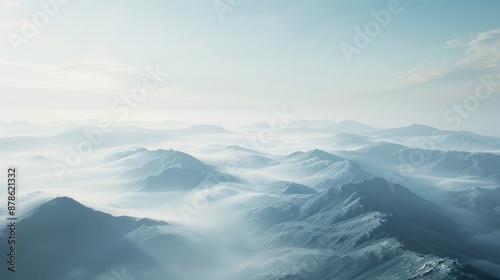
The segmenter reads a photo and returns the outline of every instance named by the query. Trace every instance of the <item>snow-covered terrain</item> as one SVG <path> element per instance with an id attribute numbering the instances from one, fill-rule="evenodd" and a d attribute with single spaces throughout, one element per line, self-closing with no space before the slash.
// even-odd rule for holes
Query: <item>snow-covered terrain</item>
<path id="1" fill-rule="evenodd" d="M 56 280 L 81 279 L 145 279 L 268 280 L 281 279 L 499 279 L 500 272 L 500 139 L 459 131 L 444 131 L 421 125 L 390 129 L 380 129 L 353 122 L 295 121 L 263 140 L 260 133 L 266 124 L 226 127 L 177 123 L 140 124 L 130 123 L 117 126 L 110 132 L 102 132 L 92 121 L 76 124 L 59 124 L 1 123 L 0 155 L 5 166 L 16 166 L 18 171 L 17 214 L 17 273 L 11 274 L 2 266 L 0 278 Z M 5 265 L 8 235 L 6 193 L 2 192 L 0 207 L 0 251 Z M 3 183 L 7 181 L 6 169 L 1 175 Z"/>

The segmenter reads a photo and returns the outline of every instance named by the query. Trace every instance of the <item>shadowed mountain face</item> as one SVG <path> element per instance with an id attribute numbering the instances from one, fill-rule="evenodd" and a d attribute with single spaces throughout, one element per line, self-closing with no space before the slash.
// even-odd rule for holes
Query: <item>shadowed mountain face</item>
<path id="1" fill-rule="evenodd" d="M 191 155 L 182 152 L 171 150 L 163 150 L 149 151 L 145 149 L 138 149 L 140 150 L 121 153 L 114 155 L 113 161 L 118 161 L 134 168 L 126 172 L 125 176 L 134 180 L 141 191 L 150 192 L 181 191 L 186 191 L 194 188 L 203 183 L 212 184 L 220 182 L 226 182 L 237 181 L 235 177 L 221 173 L 215 168 L 205 164 Z"/>
<path id="2" fill-rule="evenodd" d="M 332 145 L 339 148 L 351 150 L 352 149 L 359 149 L 368 146 L 373 143 L 370 139 L 370 137 L 348 133 L 340 133 L 332 137 Z"/>
<path id="3" fill-rule="evenodd" d="M 151 151 L 144 149 L 137 149 L 139 150 L 116 154 L 115 158 L 126 162 L 135 167 L 133 170 L 127 172 L 126 175 L 133 177 L 139 177 L 152 174 L 157 174 L 164 170 L 169 168 L 188 169 L 203 171 L 209 171 L 212 167 L 207 166 L 197 159 L 185 153 L 172 150 L 161 150 Z"/>
<path id="4" fill-rule="evenodd" d="M 303 185 L 295 183 L 285 182 L 281 182 L 283 183 L 278 184 L 278 188 L 283 189 L 282 192 L 284 194 L 312 194 L 317 193 L 317 191 L 313 189 Z"/>
<path id="5" fill-rule="evenodd" d="M 71 279 L 112 279 L 113 272 L 111 268 L 115 268 L 118 272 L 123 267 L 127 267 L 127 271 L 132 275 L 150 277 L 146 279 L 178 279 L 174 274 L 161 268 L 165 263 L 183 266 L 200 265 L 202 257 L 180 237 L 170 234 L 164 233 L 159 229 L 170 226 L 165 222 L 127 217 L 116 217 L 90 209 L 67 197 L 60 197 L 49 201 L 40 206 L 28 217 L 18 222 L 18 243 L 17 247 L 18 261 L 18 271 L 14 274 L 4 270 L 0 271 L 1 279 L 52 279 L 56 280 Z M 3 230 L 2 239 L 6 236 L 7 232 Z"/>
<path id="6" fill-rule="evenodd" d="M 285 164 L 289 164 L 290 168 L 303 175 L 307 178 L 307 182 L 317 188 L 322 189 L 336 184 L 340 184 L 348 182 L 353 182 L 372 177 L 354 162 L 332 154 L 319 150 L 313 150 L 306 152 L 296 152 L 287 156 L 285 160 Z"/>
<path id="7" fill-rule="evenodd" d="M 382 142 L 368 146 L 355 152 L 347 152 L 348 155 L 361 160 L 371 162 L 375 162 L 382 166 L 388 168 L 392 166 L 404 166 L 410 169 L 416 174 L 421 174 L 452 178 L 461 177 L 467 177 L 490 180 L 494 182 L 500 182 L 500 156 L 488 153 L 474 153 L 459 151 L 445 151 L 414 149 L 409 148 L 398 144 Z"/>
<path id="8" fill-rule="evenodd" d="M 445 258 L 451 255 L 457 258 L 480 256 L 486 252 L 475 252 L 461 244 L 466 237 L 456 233 L 457 225 L 453 219 L 443 214 L 439 207 L 415 195 L 401 185 L 394 185 L 380 178 L 374 178 L 356 183 L 333 187 L 308 199 L 258 208 L 247 213 L 251 228 L 256 229 L 259 236 L 255 242 L 259 252 L 256 258 L 266 260 L 264 266 L 267 272 L 251 279 L 273 279 L 271 275 L 275 275 L 276 279 L 345 279 L 367 279 L 396 276 L 401 279 L 496 279 L 471 267 Z M 287 262 L 296 263 L 294 270 L 286 272 L 279 269 Z M 242 275 L 256 271 L 256 267 L 249 267 Z M 490 259 L 498 261 L 496 255 L 489 255 Z"/>
<path id="9" fill-rule="evenodd" d="M 439 133 L 444 133 L 446 132 L 424 125 L 414 124 L 409 126 L 378 131 L 371 133 L 374 135 L 386 137 L 405 137 L 426 136 L 433 136 Z"/>
<path id="10" fill-rule="evenodd" d="M 419 148 L 448 151 L 459 151 L 478 152 L 496 150 L 500 148 L 500 138 L 478 135 L 474 133 L 465 131 L 451 131 L 441 130 L 423 125 L 415 124 L 405 127 L 376 131 L 370 133 L 371 136 L 382 140 L 389 139 L 395 142 L 407 145 L 411 145 L 412 148 Z"/>
<path id="11" fill-rule="evenodd" d="M 471 209 L 484 217 L 491 217 L 491 224 L 494 225 L 500 226 L 500 188 L 498 187 L 493 189 L 473 188 L 458 192 L 452 194 L 453 198 L 459 204 Z"/>
<path id="12" fill-rule="evenodd" d="M 287 158 L 305 163 L 312 162 L 322 162 L 333 163 L 345 160 L 342 158 L 334 155 L 321 150 L 315 149 L 317 150 L 313 150 L 306 152 L 296 152 L 291 154 L 287 156 Z"/>

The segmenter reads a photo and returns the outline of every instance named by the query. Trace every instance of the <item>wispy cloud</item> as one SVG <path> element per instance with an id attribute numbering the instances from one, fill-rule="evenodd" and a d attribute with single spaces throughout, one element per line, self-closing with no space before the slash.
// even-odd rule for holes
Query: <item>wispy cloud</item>
<path id="1" fill-rule="evenodd" d="M 500 52 L 498 51 L 500 48 L 500 28 L 476 34 L 470 34 L 466 39 L 456 39 L 449 41 L 444 44 L 443 48 L 454 48 L 461 47 L 465 48 L 465 57 L 455 65 L 459 67 L 466 67 L 475 69 L 496 68 L 500 66 Z"/>
<path id="2" fill-rule="evenodd" d="M 500 70 L 500 28 L 470 35 L 465 38 L 450 40 L 439 48 L 463 48 L 463 55 L 457 59 L 419 65 L 407 71 L 396 73 L 399 75 L 406 75 L 406 85 L 411 85 L 435 81 L 440 79 L 463 80 L 464 76 L 474 79 L 479 75 L 488 74 L 498 74 Z"/>

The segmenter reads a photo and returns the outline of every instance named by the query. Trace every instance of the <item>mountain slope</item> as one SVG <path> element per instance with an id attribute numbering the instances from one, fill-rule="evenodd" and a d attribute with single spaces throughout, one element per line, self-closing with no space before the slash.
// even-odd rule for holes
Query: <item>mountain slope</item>
<path id="1" fill-rule="evenodd" d="M 285 164 L 288 164 L 290 169 L 294 170 L 299 174 L 303 174 L 305 183 L 320 188 L 330 187 L 331 185 L 358 181 L 372 177 L 354 162 L 318 149 L 307 152 L 296 152 L 289 155 L 286 158 Z"/>
<path id="2" fill-rule="evenodd" d="M 345 279 L 497 279 L 470 266 L 448 258 L 452 257 L 467 261 L 471 258 L 486 259 L 493 262 L 500 263 L 497 256 L 481 252 L 477 252 L 465 245 L 464 238 L 457 229 L 457 224 L 442 212 L 439 207 L 415 195 L 402 186 L 392 184 L 380 178 L 374 178 L 360 182 L 333 187 L 308 199 L 299 199 L 288 203 L 276 202 L 261 208 L 255 209 L 247 213 L 250 228 L 255 229 L 259 237 L 253 243 L 258 253 L 248 267 L 241 272 L 242 277 L 260 271 L 253 279 Z"/>
<path id="3" fill-rule="evenodd" d="M 222 178 L 224 182 L 237 181 L 234 177 L 220 172 L 215 168 L 205 164 L 191 155 L 179 151 L 169 150 L 159 150 L 151 151 L 144 149 L 139 149 L 132 151 L 124 152 L 116 154 L 112 157 L 112 161 L 117 161 L 119 164 L 134 167 L 123 175 L 136 183 L 133 183 L 143 191 L 149 192 L 168 191 L 188 191 L 196 187 L 204 182 L 211 184 L 215 184 Z"/>
<path id="4" fill-rule="evenodd" d="M 495 150 L 500 149 L 500 138 L 479 135 L 468 131 L 453 131 L 443 130 L 423 125 L 415 124 L 410 126 L 391 129 L 376 131 L 370 133 L 371 136 L 380 138 L 381 140 L 388 139 L 406 145 L 411 146 L 411 148 L 420 148 L 424 147 L 437 150 L 450 151 L 456 150 L 460 151 L 477 152 Z"/>
<path id="5" fill-rule="evenodd" d="M 163 233 L 160 229 L 169 226 L 165 222 L 127 217 L 116 217 L 90 209 L 67 197 L 58 197 L 38 207 L 30 216 L 18 222 L 18 242 L 17 248 L 18 262 L 18 270 L 14 275 L 3 269 L 0 273 L 3 279 L 51 279 L 55 280 L 82 279 L 111 279 L 112 273 L 111 268 L 117 268 L 126 267 L 128 272 L 132 275 L 146 279 L 178 279 L 174 274 L 162 268 L 166 262 L 180 266 L 200 265 L 201 259 L 201 254 L 194 254 L 190 257 L 182 257 L 184 253 L 196 252 L 182 238 L 169 234 Z M 161 256 L 154 253 L 155 248 L 163 248 Z M 2 231 L 2 241 L 7 233 Z M 171 251 L 178 248 L 177 252 Z"/>

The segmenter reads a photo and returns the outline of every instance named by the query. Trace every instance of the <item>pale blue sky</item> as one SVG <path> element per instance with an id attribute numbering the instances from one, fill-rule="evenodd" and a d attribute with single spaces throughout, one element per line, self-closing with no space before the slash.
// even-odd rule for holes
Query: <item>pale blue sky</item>
<path id="1" fill-rule="evenodd" d="M 22 36 L 23 18 L 33 21 L 33 16 L 44 12 L 38 1 L 0 0 L 0 93 L 4 102 L 0 102 L 0 120 L 46 121 L 114 117 L 110 107 L 115 100 L 142 82 L 146 66 L 159 67 L 170 73 L 168 81 L 155 91 L 131 113 L 127 120 L 190 120 L 208 122 L 248 122 L 269 120 L 273 108 L 286 107 L 300 118 L 341 120 L 350 119 L 381 126 L 398 126 L 413 123 L 422 123 L 448 129 L 464 129 L 491 134 L 500 134 L 494 120 L 500 119 L 500 85 L 496 85 L 491 95 L 460 116 L 453 106 L 473 97 L 481 76 L 492 75 L 493 81 L 500 81 L 500 1 L 440 1 L 424 0 L 400 1 L 402 12 L 393 15 L 387 26 L 381 28 L 360 52 L 351 56 L 352 62 L 348 63 L 339 46 L 342 42 L 354 45 L 355 27 L 363 28 L 374 20 L 371 11 L 387 10 L 389 1 L 335 1 L 317 0 L 299 1 L 279 0 L 257 1 L 243 0 L 220 18 L 211 0 L 186 1 L 160 0 L 145 1 L 135 0 L 106 1 L 98 0 L 75 0 L 62 4 L 35 36 L 20 44 L 16 53 L 10 41 L 16 36 Z"/>

